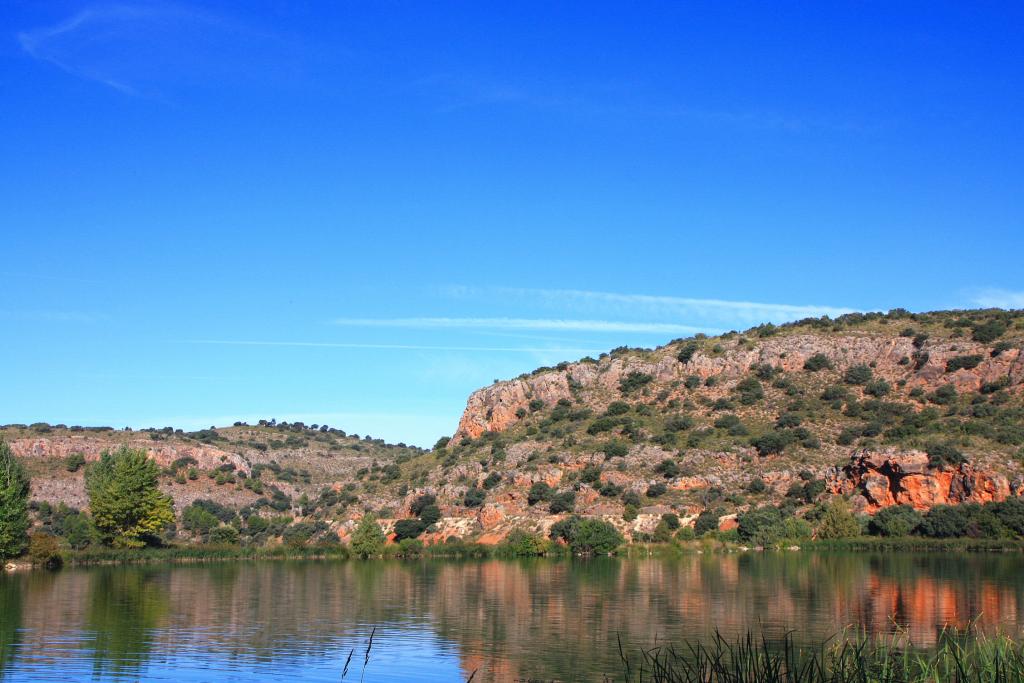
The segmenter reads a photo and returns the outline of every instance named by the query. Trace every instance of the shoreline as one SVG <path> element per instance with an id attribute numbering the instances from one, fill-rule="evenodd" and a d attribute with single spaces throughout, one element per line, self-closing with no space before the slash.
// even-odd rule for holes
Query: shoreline
<path id="1" fill-rule="evenodd" d="M 388 546 L 382 554 L 364 558 L 353 555 L 345 545 L 259 548 L 206 545 L 135 549 L 97 549 L 62 553 L 60 566 L 83 567 L 152 564 L 200 564 L 217 562 L 270 560 L 283 561 L 328 561 L 433 560 L 508 559 L 549 559 L 586 558 L 591 556 L 573 554 L 565 547 L 541 554 L 517 554 L 504 545 L 489 545 L 467 542 L 424 547 L 414 552 L 404 552 L 397 544 Z M 924 553 L 1024 553 L 1024 541 L 958 538 L 948 539 L 862 537 L 849 539 L 804 541 L 767 547 L 753 547 L 711 539 L 674 543 L 645 543 L 627 544 L 604 556 L 624 559 L 661 558 L 708 554 L 761 553 L 903 552 Z M 48 568 L 23 557 L 13 559 L 0 566 L 7 574 Z"/>

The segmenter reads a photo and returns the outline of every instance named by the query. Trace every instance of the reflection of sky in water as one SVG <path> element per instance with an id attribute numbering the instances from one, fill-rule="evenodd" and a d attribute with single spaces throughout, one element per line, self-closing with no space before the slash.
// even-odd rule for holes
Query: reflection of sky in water
<path id="1" fill-rule="evenodd" d="M 4 680 L 165 680 L 170 681 L 339 680 L 348 652 L 355 649 L 347 681 L 359 681 L 367 638 L 376 625 L 377 633 L 364 681 L 418 680 L 460 681 L 478 669 L 477 683 L 517 679 L 599 680 L 620 675 L 617 639 L 635 647 L 706 637 L 717 629 L 727 637 L 762 628 L 769 638 L 794 628 L 801 643 L 817 643 L 851 626 L 887 633 L 899 623 L 918 646 L 932 646 L 943 626 L 965 626 L 974 619 L 981 629 L 1019 634 L 1024 623 L 1024 560 L 1018 554 L 986 555 L 838 554 L 789 552 L 690 555 L 662 560 L 407 562 L 246 562 L 177 566 L 130 566 L 0 575 L 0 671 Z"/>
<path id="2" fill-rule="evenodd" d="M 44 650 L 27 654 L 15 653 L 17 665 L 0 677 L 4 681 L 57 681 L 78 680 L 123 681 L 283 681 L 290 680 L 339 682 L 350 650 L 355 649 L 345 681 L 387 681 L 463 681 L 458 652 L 428 632 L 413 628 L 384 632 L 379 627 L 374 639 L 370 661 L 363 672 L 367 636 L 353 640 L 290 643 L 287 656 L 271 649 L 264 651 L 254 649 L 228 654 L 203 648 L 203 629 L 182 633 L 158 630 L 152 634 L 151 656 L 112 662 L 97 662 L 89 647 L 95 635 L 87 632 L 68 633 L 66 638 L 49 639 Z M 163 652 L 157 643 L 181 643 Z M 27 631 L 20 634 L 24 640 L 33 640 L 34 634 Z"/>

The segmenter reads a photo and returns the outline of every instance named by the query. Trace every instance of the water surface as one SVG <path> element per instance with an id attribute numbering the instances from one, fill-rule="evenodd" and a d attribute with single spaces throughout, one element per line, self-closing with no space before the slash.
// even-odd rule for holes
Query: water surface
<path id="1" fill-rule="evenodd" d="M 904 628 L 919 646 L 932 645 L 943 627 L 976 623 L 980 629 L 1018 634 L 1024 626 L 1024 558 L 1018 555 L 824 554 L 790 552 L 687 556 L 678 559 L 354 562 L 238 562 L 198 565 L 106 567 L 0 576 L 0 679 L 13 681 L 60 680 L 241 681 L 280 680 L 339 681 L 347 656 L 354 649 L 347 680 L 463 681 L 476 671 L 475 681 L 553 680 L 596 681 L 620 675 L 616 639 L 638 646 L 707 636 L 717 628 L 727 636 L 753 628 L 774 637 L 792 628 L 803 642 L 817 642 L 853 625 L 878 633 Z M 369 665 L 362 671 L 367 638 L 376 629 Z"/>

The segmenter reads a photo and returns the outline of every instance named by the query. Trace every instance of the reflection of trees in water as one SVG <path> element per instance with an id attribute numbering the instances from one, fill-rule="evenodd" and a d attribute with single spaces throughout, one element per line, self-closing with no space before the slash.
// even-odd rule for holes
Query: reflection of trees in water
<path id="1" fill-rule="evenodd" d="M 89 591 L 89 604 L 85 614 L 85 627 L 91 637 L 84 643 L 92 650 L 94 675 L 129 672 L 142 668 L 148 660 L 153 646 L 155 631 L 168 613 L 169 601 L 167 589 L 163 581 L 167 574 L 154 569 L 131 567 L 118 568 L 100 568 L 92 572 Z"/>
<path id="2" fill-rule="evenodd" d="M 24 587 L 21 577 L 0 575 L 0 679 L 3 678 L 8 665 L 13 661 L 20 637 L 20 632 L 22 616 L 22 595 Z"/>
<path id="3" fill-rule="evenodd" d="M 466 672 L 479 668 L 478 681 L 532 677 L 570 679 L 585 674 L 593 678 L 618 671 L 617 636 L 634 646 L 702 637 L 719 628 L 727 635 L 764 627 L 769 636 L 794 627 L 805 640 L 823 639 L 852 624 L 875 631 L 890 630 L 894 616 L 907 625 L 916 643 L 928 646 L 943 624 L 960 625 L 980 614 L 983 627 L 1003 623 L 1019 629 L 1024 581 L 1018 556 L 867 555 L 787 552 L 688 556 L 661 561 L 565 560 L 374 562 L 244 562 L 184 567 L 95 569 L 49 575 L 52 586 L 31 588 L 21 615 L 33 643 L 22 643 L 19 657 L 57 635 L 86 628 L 98 671 L 129 671 L 145 662 L 151 652 L 189 652 L 252 663 L 338 656 L 378 626 L 378 635 L 413 630 L 438 636 L 461 656 Z M 17 627 L 8 626 L 16 609 L 0 611 L 0 636 Z M 0 592 L 0 604 L 16 604 L 23 594 L 17 589 L 13 598 Z"/>

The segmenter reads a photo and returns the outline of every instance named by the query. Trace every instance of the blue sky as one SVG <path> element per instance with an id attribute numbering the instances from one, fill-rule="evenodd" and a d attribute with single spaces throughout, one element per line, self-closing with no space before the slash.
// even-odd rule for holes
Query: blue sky
<path id="1" fill-rule="evenodd" d="M 454 429 L 468 392 L 495 379 L 622 345 L 655 345 L 698 330 L 723 330 L 847 310 L 1024 307 L 1024 6 L 1019 3 L 307 3 L 13 2 L 0 11 L 0 230 L 0 352 L 3 362 L 0 421 L 196 427 L 269 417 L 305 420 L 426 446 Z"/>

